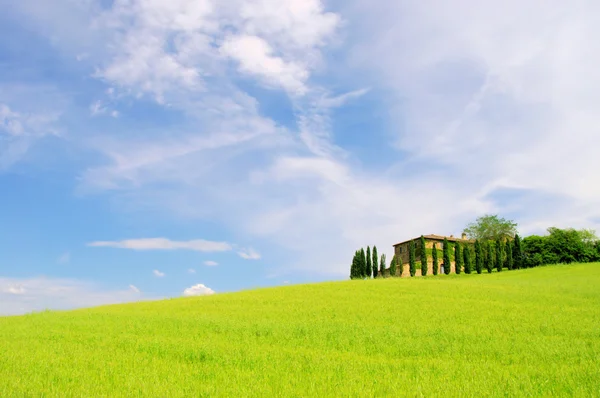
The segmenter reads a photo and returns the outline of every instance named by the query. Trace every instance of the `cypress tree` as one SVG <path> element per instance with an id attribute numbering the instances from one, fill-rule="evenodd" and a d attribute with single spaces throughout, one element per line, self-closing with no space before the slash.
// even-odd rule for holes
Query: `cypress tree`
<path id="1" fill-rule="evenodd" d="M 466 274 L 471 274 L 472 270 L 472 261 L 471 257 L 470 248 L 468 245 L 465 245 L 463 252 L 464 268 L 464 270 Z"/>
<path id="2" fill-rule="evenodd" d="M 411 277 L 414 277 L 416 273 L 416 261 L 415 244 L 412 240 L 409 244 L 409 269 Z"/>
<path id="3" fill-rule="evenodd" d="M 437 246 L 435 242 L 434 241 L 432 252 L 432 271 L 433 275 L 437 275 L 439 271 L 438 261 L 438 257 Z"/>
<path id="4" fill-rule="evenodd" d="M 397 258 L 397 266 L 399 277 L 402 277 L 404 269 L 404 264 L 401 257 Z"/>
<path id="5" fill-rule="evenodd" d="M 350 277 L 351 279 L 355 279 L 356 278 L 357 262 L 357 252 L 355 251 L 354 257 L 353 257 L 350 269 Z"/>
<path id="6" fill-rule="evenodd" d="M 369 278 L 371 277 L 372 273 L 372 260 L 371 253 L 369 245 L 367 248 L 366 255 L 366 277 Z"/>
<path id="7" fill-rule="evenodd" d="M 383 279 L 385 277 L 386 261 L 386 255 L 382 253 L 380 263 L 379 276 L 380 274 Z"/>
<path id="8" fill-rule="evenodd" d="M 460 242 L 456 242 L 455 245 L 455 270 L 456 274 L 460 274 L 463 266 L 463 260 L 464 260 Z M 465 250 L 467 250 L 467 247 L 465 247 Z M 466 268 L 465 271 L 466 273 Z"/>
<path id="9" fill-rule="evenodd" d="M 397 271 L 396 267 L 397 263 L 397 259 L 396 256 L 393 256 L 393 257 L 390 264 L 390 277 L 396 277 L 396 273 Z"/>
<path id="10" fill-rule="evenodd" d="M 451 267 L 450 256 L 450 249 L 448 240 L 445 238 L 443 242 L 443 254 L 444 268 L 444 272 L 446 275 L 450 274 Z"/>
<path id="11" fill-rule="evenodd" d="M 478 239 L 477 241 L 476 239 L 475 246 L 475 268 L 477 273 L 480 274 L 482 273 L 484 261 L 483 252 L 481 244 Z"/>
<path id="12" fill-rule="evenodd" d="M 488 273 L 491 273 L 494 267 L 494 252 L 493 248 L 492 243 L 491 241 L 488 241 L 486 247 L 486 266 Z"/>
<path id="13" fill-rule="evenodd" d="M 514 267 L 514 263 L 512 249 L 512 243 L 509 239 L 506 242 L 506 262 L 508 270 L 512 270 Z"/>
<path id="14" fill-rule="evenodd" d="M 373 247 L 372 258 L 372 268 L 373 278 L 376 278 L 378 274 L 378 261 L 379 259 L 376 246 Z"/>
<path id="15" fill-rule="evenodd" d="M 501 272 L 503 267 L 503 263 L 502 248 L 503 244 L 499 237 L 496 241 L 495 247 L 496 261 L 496 267 L 498 272 Z"/>
<path id="16" fill-rule="evenodd" d="M 359 270 L 360 268 L 360 274 L 361 278 L 365 278 L 366 276 L 366 269 L 367 265 L 365 252 L 363 248 L 360 249 L 359 257 L 360 265 Z"/>
<path id="17" fill-rule="evenodd" d="M 514 264 L 514 268 L 517 269 L 523 268 L 523 255 L 521 245 L 521 240 L 518 234 L 516 234 L 514 240 L 514 248 L 513 252 Z"/>
<path id="18" fill-rule="evenodd" d="M 426 244 L 424 236 L 422 235 L 420 239 L 421 253 L 420 251 L 421 271 L 421 275 L 426 277 L 428 269 L 427 259 Z"/>

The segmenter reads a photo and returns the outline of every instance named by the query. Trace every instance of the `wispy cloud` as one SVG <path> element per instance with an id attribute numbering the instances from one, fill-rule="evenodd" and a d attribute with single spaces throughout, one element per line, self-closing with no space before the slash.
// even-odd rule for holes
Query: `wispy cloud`
<path id="1" fill-rule="evenodd" d="M 45 136 L 58 134 L 55 124 L 58 119 L 58 115 L 47 111 L 38 113 L 26 112 L 18 110 L 6 103 L 3 103 L 3 90 L 10 91 L 10 88 L 0 85 L 0 171 L 7 168 L 20 161 L 27 153 L 32 145 Z"/>
<path id="2" fill-rule="evenodd" d="M 164 238 L 149 238 L 147 239 L 134 239 L 118 241 L 99 241 L 88 243 L 88 246 L 95 247 L 108 247 L 124 249 L 139 250 L 189 250 L 203 252 L 220 252 L 229 251 L 233 249 L 232 245 L 226 242 L 222 242 L 210 241 L 201 239 L 185 241 L 175 241 Z"/>
<path id="3" fill-rule="evenodd" d="M 215 291 L 214 291 L 203 284 L 198 284 L 188 288 L 183 291 L 183 296 L 189 297 L 194 296 L 202 296 L 215 294 Z"/>
<path id="4" fill-rule="evenodd" d="M 211 267 L 213 267 L 219 265 L 219 263 L 214 261 L 209 260 L 204 262 L 204 265 Z"/>
<path id="5" fill-rule="evenodd" d="M 107 289 L 94 283 L 73 279 L 49 278 L 41 277 L 25 279 L 0 277 L 0 315 L 16 315 L 46 309 L 67 309 L 135 301 L 145 298 L 140 293 L 131 287 L 120 290 Z"/>
<path id="6" fill-rule="evenodd" d="M 90 112 L 91 116 L 99 116 L 105 114 L 107 114 L 115 118 L 119 116 L 119 112 L 117 110 L 111 109 L 105 104 L 100 100 L 97 100 L 90 105 Z"/>
<path id="7" fill-rule="evenodd" d="M 64 264 L 68 264 L 71 260 L 71 256 L 70 252 L 66 252 L 62 254 L 57 260 L 58 263 L 64 265 Z"/>
<path id="8" fill-rule="evenodd" d="M 189 270 L 188 268 L 188 273 L 191 274 L 195 274 L 196 272 L 196 270 L 192 268 L 190 268 Z"/>
<path id="9" fill-rule="evenodd" d="M 4 292 L 9 294 L 16 295 L 20 295 L 25 294 L 26 290 L 22 285 L 9 285 L 4 287 Z"/>
<path id="10" fill-rule="evenodd" d="M 159 278 L 161 278 L 165 276 L 165 273 L 162 272 L 158 270 L 153 270 L 153 275 Z"/>
<path id="11" fill-rule="evenodd" d="M 238 250 L 238 255 L 242 258 L 248 260 L 257 260 L 261 258 L 261 256 L 257 251 L 252 248 L 246 248 L 248 249 L 243 249 L 239 251 Z"/>
<path id="12" fill-rule="evenodd" d="M 129 285 L 129 289 L 133 292 L 137 294 L 140 294 L 141 292 L 139 288 L 138 288 L 134 285 Z"/>

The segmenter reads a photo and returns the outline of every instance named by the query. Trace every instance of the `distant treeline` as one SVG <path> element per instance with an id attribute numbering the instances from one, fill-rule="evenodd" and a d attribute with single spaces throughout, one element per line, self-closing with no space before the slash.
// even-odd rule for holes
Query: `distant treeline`
<path id="1" fill-rule="evenodd" d="M 600 241 L 592 230 L 561 229 L 552 227 L 548 229 L 548 235 L 544 236 L 531 235 L 522 239 L 516 234 L 511 238 L 498 238 L 494 240 L 475 240 L 474 244 L 454 243 L 444 240 L 440 254 L 436 248 L 431 251 L 433 267 L 433 275 L 438 274 L 438 258 L 442 256 L 444 264 L 450 264 L 451 260 L 455 262 L 455 271 L 458 275 L 463 272 L 469 274 L 474 272 L 481 273 L 485 270 L 490 273 L 494 270 L 498 271 L 509 270 L 564 263 L 581 262 L 595 262 L 600 261 Z M 385 255 L 378 257 L 375 245 L 372 252 L 369 246 L 366 250 L 361 248 L 355 252 L 350 269 L 350 279 L 360 279 L 382 277 L 386 276 L 386 262 Z M 409 248 L 409 268 L 411 276 L 415 276 L 416 271 L 419 267 L 423 276 L 427 273 L 428 251 L 423 249 L 418 262 L 415 253 L 415 246 L 412 241 Z M 397 267 L 401 277 L 404 264 L 398 262 L 394 255 L 389 266 L 389 275 L 393 277 L 397 275 Z M 450 266 L 446 266 L 444 270 L 447 275 L 451 272 Z M 423 241 L 421 247 L 425 247 Z"/>
<path id="2" fill-rule="evenodd" d="M 544 236 L 531 235 L 523 239 L 524 260 L 527 267 L 532 267 L 549 264 L 553 264 L 579 262 L 596 262 L 600 261 L 600 241 L 593 230 L 588 230 L 563 229 L 555 228 L 548 228 L 548 235 Z"/>

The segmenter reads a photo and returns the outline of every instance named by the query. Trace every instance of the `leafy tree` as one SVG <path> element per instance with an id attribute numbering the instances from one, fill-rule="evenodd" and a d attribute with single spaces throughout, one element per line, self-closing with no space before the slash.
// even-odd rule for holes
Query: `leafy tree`
<path id="1" fill-rule="evenodd" d="M 450 254 L 450 249 L 448 240 L 445 238 L 443 242 L 443 256 L 444 268 L 444 272 L 446 275 L 450 274 L 451 269 Z"/>
<path id="2" fill-rule="evenodd" d="M 438 258 L 437 244 L 434 241 L 432 252 L 432 271 L 433 275 L 437 275 L 439 271 Z"/>
<path id="3" fill-rule="evenodd" d="M 421 252 L 420 253 L 421 271 L 421 275 L 426 277 L 428 269 L 427 259 L 426 244 L 424 236 L 422 235 L 420 239 Z"/>
<path id="4" fill-rule="evenodd" d="M 414 277 L 416 273 L 416 263 L 415 244 L 412 240 L 409 244 L 409 269 L 411 277 Z"/>
<path id="5" fill-rule="evenodd" d="M 463 252 L 464 268 L 465 273 L 467 274 L 471 274 L 472 270 L 472 261 L 471 257 L 470 248 L 468 245 L 465 245 Z"/>
<path id="6" fill-rule="evenodd" d="M 512 270 L 514 268 L 513 253 L 513 247 L 512 249 L 513 244 L 512 241 L 507 241 L 506 244 L 506 266 L 508 270 Z"/>
<path id="7" fill-rule="evenodd" d="M 373 247 L 372 256 L 372 268 L 373 278 L 376 278 L 378 274 L 378 261 L 379 259 L 376 246 Z"/>
<path id="8" fill-rule="evenodd" d="M 487 241 L 487 243 L 485 253 L 485 265 L 488 272 L 489 273 L 491 273 L 494 267 L 494 253 L 493 246 L 491 241 Z"/>
<path id="9" fill-rule="evenodd" d="M 355 278 L 356 264 L 356 258 L 357 256 L 355 251 L 355 253 L 351 263 L 350 270 L 350 279 L 354 279 Z"/>
<path id="10" fill-rule="evenodd" d="M 386 256 L 387 255 L 383 254 L 381 256 L 379 274 L 382 276 L 380 277 L 385 277 L 386 261 Z"/>
<path id="11" fill-rule="evenodd" d="M 521 239 L 518 234 L 516 234 L 514 240 L 513 259 L 514 257 L 514 268 L 517 269 L 523 268 L 523 254 L 522 250 Z"/>
<path id="12" fill-rule="evenodd" d="M 366 255 L 366 277 L 369 278 L 371 277 L 372 273 L 372 260 L 371 253 L 369 245 L 367 248 Z"/>
<path id="13" fill-rule="evenodd" d="M 484 262 L 484 256 L 482 246 L 479 240 L 476 240 L 475 245 L 475 268 L 477 273 L 480 274 L 482 273 Z"/>
<path id="14" fill-rule="evenodd" d="M 600 260 L 596 256 L 595 243 L 598 239 L 595 235 L 594 231 L 590 230 L 576 230 L 572 228 L 566 229 L 561 229 L 553 227 L 548 228 L 549 236 L 547 236 L 547 251 L 555 254 L 558 258 L 558 263 L 585 262 L 591 262 Z M 551 263 L 545 261 L 545 265 Z"/>
<path id="15" fill-rule="evenodd" d="M 456 274 L 460 274 L 463 267 L 463 263 L 464 259 L 463 257 L 462 250 L 460 242 L 456 242 L 454 249 L 455 249 L 455 257 L 454 255 L 455 261 L 455 270 Z M 467 247 L 465 247 L 466 251 Z"/>
<path id="16" fill-rule="evenodd" d="M 495 249 L 496 261 L 495 259 L 496 267 L 498 272 L 501 272 L 503 267 L 503 253 L 502 249 L 503 245 L 502 241 L 499 237 L 496 241 L 495 245 Z"/>
<path id="17" fill-rule="evenodd" d="M 517 224 L 513 221 L 498 217 L 498 215 L 485 215 L 476 219 L 476 221 L 469 224 L 463 231 L 470 239 L 478 239 L 484 241 L 500 239 L 511 239 L 515 236 Z"/>
<path id="18" fill-rule="evenodd" d="M 390 264 L 390 277 L 396 277 L 397 267 L 397 258 L 398 257 L 394 256 L 393 257 Z"/>

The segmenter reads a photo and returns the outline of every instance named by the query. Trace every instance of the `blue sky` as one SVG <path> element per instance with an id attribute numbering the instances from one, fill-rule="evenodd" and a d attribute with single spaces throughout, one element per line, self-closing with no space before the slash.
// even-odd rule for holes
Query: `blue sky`
<path id="1" fill-rule="evenodd" d="M 65 308 L 188 295 L 202 295 L 257 287 L 347 278 L 351 255 L 357 247 L 375 244 L 391 258 L 392 243 L 425 233 L 459 234 L 466 223 L 483 214 L 495 213 L 517 220 L 521 234 L 542 233 L 550 226 L 598 229 L 600 222 L 600 158 L 595 154 L 600 146 L 600 87 L 597 2 L 524 1 L 409 1 L 233 0 L 225 3 L 212 0 L 55 0 L 0 1 L 0 314 L 17 314 L 47 308 Z"/>

